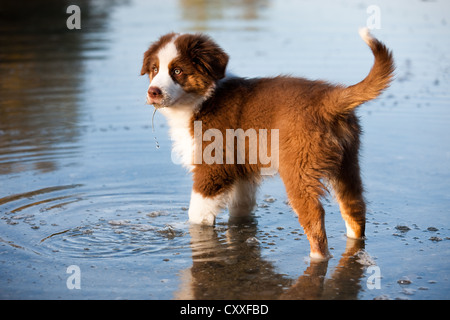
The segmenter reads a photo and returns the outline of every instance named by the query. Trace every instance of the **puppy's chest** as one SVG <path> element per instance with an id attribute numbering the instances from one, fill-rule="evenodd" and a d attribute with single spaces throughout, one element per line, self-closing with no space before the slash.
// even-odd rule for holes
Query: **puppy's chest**
<path id="1" fill-rule="evenodd" d="M 160 111 L 166 116 L 170 127 L 170 137 L 172 141 L 172 161 L 177 164 L 180 164 L 190 170 L 194 169 L 193 168 L 194 139 L 191 132 L 192 113 L 188 110 L 164 110 Z"/>
<path id="2" fill-rule="evenodd" d="M 181 164 L 188 169 L 192 171 L 193 160 L 194 144 L 194 140 L 191 135 L 191 131 L 189 127 L 177 127 L 175 128 L 171 128 L 170 131 L 171 139 L 173 144 L 172 147 L 172 161 L 177 164 Z"/>

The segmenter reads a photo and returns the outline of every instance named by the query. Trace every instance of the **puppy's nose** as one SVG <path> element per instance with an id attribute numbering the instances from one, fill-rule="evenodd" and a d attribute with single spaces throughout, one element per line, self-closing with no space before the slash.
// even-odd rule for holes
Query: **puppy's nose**
<path id="1" fill-rule="evenodd" d="M 162 94 L 162 90 L 157 87 L 151 86 L 150 88 L 149 86 L 148 92 L 149 96 L 153 97 L 154 98 L 160 97 Z"/>

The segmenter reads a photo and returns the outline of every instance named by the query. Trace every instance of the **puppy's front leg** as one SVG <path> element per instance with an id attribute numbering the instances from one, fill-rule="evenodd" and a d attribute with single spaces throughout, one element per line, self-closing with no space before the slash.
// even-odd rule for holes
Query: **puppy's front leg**
<path id="1" fill-rule="evenodd" d="M 220 211 L 226 206 L 227 193 L 223 192 L 214 196 L 206 196 L 192 189 L 190 204 L 189 209 L 189 221 L 192 223 L 210 226 L 213 226 L 215 223 L 215 218 Z"/>

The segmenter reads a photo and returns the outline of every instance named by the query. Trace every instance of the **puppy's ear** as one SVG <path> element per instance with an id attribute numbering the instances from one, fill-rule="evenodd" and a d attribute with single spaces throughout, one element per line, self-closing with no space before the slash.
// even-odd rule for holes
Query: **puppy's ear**
<path id="1" fill-rule="evenodd" d="M 148 74 L 150 70 L 149 71 L 150 65 L 151 56 L 152 54 L 151 49 L 149 49 L 144 53 L 143 66 L 142 64 L 141 75 L 143 75 Z"/>
<path id="2" fill-rule="evenodd" d="M 228 63 L 229 57 L 215 42 L 205 35 L 199 34 L 195 35 L 185 35 L 186 39 L 180 39 L 180 42 L 184 42 L 191 60 L 199 71 L 205 73 L 210 76 L 215 80 L 222 79 L 225 75 L 225 71 Z"/>

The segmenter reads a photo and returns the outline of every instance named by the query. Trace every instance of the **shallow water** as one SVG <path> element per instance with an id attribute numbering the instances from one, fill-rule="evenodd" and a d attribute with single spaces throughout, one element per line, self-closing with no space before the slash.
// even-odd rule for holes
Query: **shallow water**
<path id="1" fill-rule="evenodd" d="M 447 2 L 376 1 L 380 11 L 380 29 L 373 32 L 394 51 L 397 65 L 396 81 L 382 97 L 361 107 L 359 113 L 364 130 L 362 155 L 362 168 L 368 203 L 367 241 L 347 241 L 338 207 L 331 196 L 325 200 L 327 230 L 332 258 L 327 263 L 315 263 L 308 258 L 308 241 L 287 203 L 284 188 L 279 178 L 268 179 L 262 186 L 253 220 L 243 225 L 228 225 L 226 212 L 221 215 L 215 229 L 190 226 L 187 222 L 191 177 L 172 158 L 165 120 L 158 112 L 155 116 L 155 132 L 152 131 L 152 107 L 144 104 L 148 80 L 139 76 L 143 54 L 150 42 L 165 32 L 208 32 L 231 56 L 229 68 L 238 75 L 257 76 L 288 74 L 352 84 L 365 77 L 372 63 L 372 56 L 356 31 L 371 16 L 366 11 L 371 2 L 332 1 L 318 4 L 300 1 L 143 1 L 72 1 L 81 7 L 81 30 L 67 30 L 64 2 L 46 1 L 22 6 L 13 1 L 1 1 L 0 13 L 0 297 L 26 299 L 78 298 L 135 299 L 310 299 L 448 299 L 450 295 L 450 233 L 449 229 L 450 197 L 450 56 L 450 8 Z M 80 289 L 68 289 L 68 266 L 79 266 Z"/>

